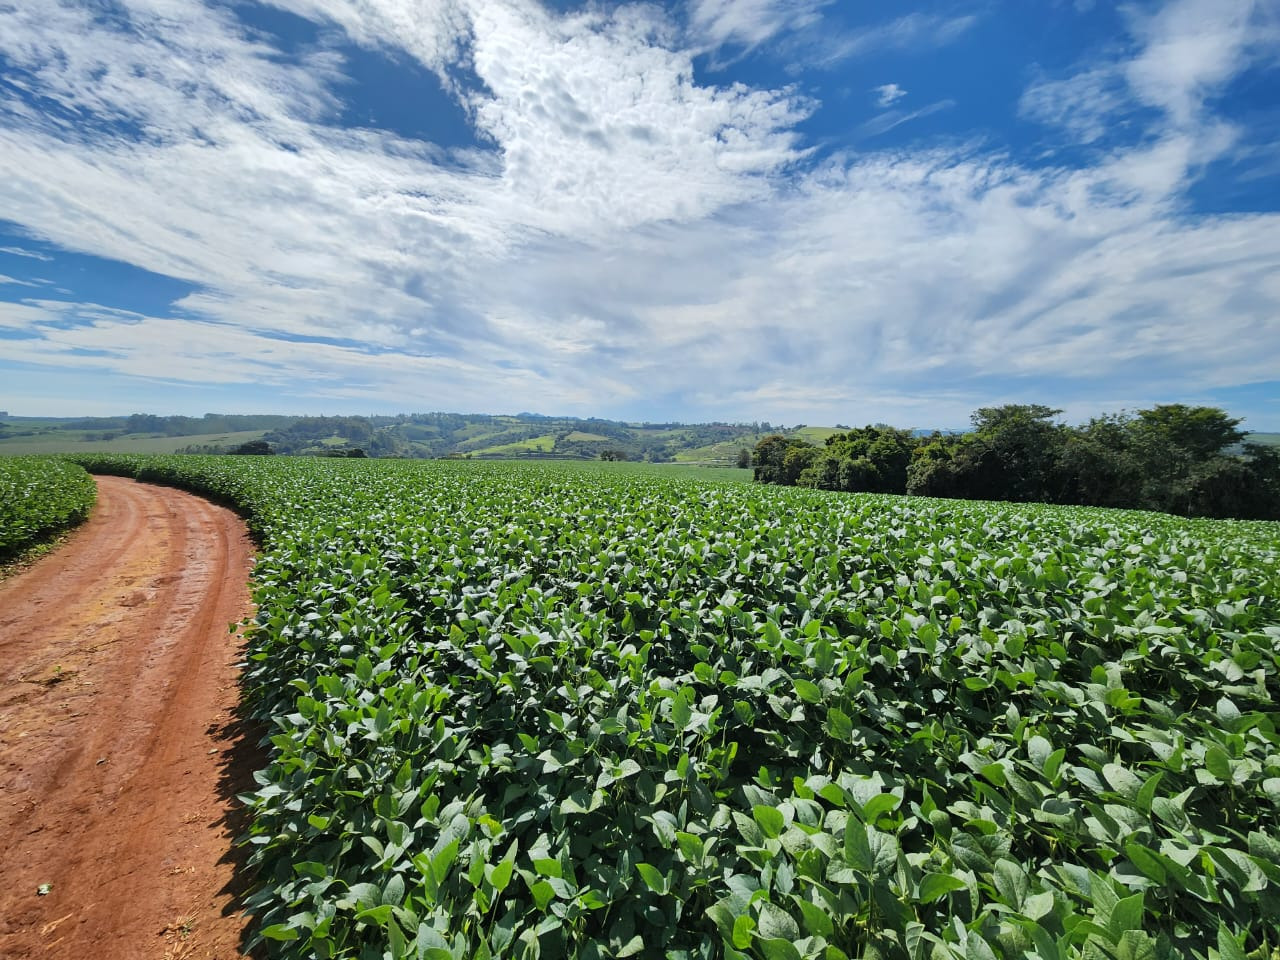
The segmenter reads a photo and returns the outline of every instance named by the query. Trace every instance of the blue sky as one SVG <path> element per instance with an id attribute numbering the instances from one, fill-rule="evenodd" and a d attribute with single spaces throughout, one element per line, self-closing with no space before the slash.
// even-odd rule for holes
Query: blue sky
<path id="1" fill-rule="evenodd" d="M 626 418 L 957 426 L 982 404 L 1041 401 L 1065 409 L 1067 419 L 1173 401 L 1222 405 L 1257 430 L 1280 430 L 1280 0 L 853 2 L 842 0 L 702 0 L 656 3 L 513 0 L 274 0 L 270 3 L 181 0 L 32 1 L 0 7 L 0 409 L 23 415 L 240 412 L 534 411 Z"/>

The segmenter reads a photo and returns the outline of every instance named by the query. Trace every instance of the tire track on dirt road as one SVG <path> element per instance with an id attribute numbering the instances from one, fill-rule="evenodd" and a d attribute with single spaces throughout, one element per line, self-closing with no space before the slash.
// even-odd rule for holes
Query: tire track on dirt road
<path id="1" fill-rule="evenodd" d="M 59 550 L 0 584 L 0 866 L 0 957 L 196 958 L 222 960 L 238 957 L 245 923 L 234 900 L 243 879 L 231 841 L 244 828 L 233 794 L 252 787 L 251 773 L 263 759 L 235 720 L 242 641 L 227 628 L 252 613 L 247 585 L 253 551 L 243 523 L 231 511 L 185 492 L 114 477 L 98 477 L 98 502 L 91 516 Z"/>

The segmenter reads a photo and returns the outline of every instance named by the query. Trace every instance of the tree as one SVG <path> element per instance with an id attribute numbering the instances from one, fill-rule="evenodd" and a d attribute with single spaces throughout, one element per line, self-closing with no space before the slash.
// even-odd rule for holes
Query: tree
<path id="1" fill-rule="evenodd" d="M 269 443 L 264 440 L 253 440 L 241 444 L 229 452 L 234 455 L 272 455 L 274 452 Z"/>
<path id="2" fill-rule="evenodd" d="M 1220 408 L 1200 406 L 1192 407 L 1181 404 L 1166 404 L 1139 411 L 1134 427 L 1138 432 L 1178 450 L 1195 461 L 1203 461 L 1244 440 L 1246 433 L 1238 429 L 1241 419 L 1230 417 Z"/>
<path id="3" fill-rule="evenodd" d="M 614 462 L 623 461 L 627 461 L 627 455 L 625 451 L 614 448 L 610 448 L 601 451 L 599 455 L 599 460 Z"/>
<path id="4" fill-rule="evenodd" d="M 1101 507 L 1136 507 L 1141 503 L 1142 467 L 1134 454 L 1132 436 L 1132 417 L 1122 412 L 1093 418 L 1083 427 L 1069 431 L 1059 456 L 1060 487 L 1063 493 L 1062 502 Z"/>
<path id="5" fill-rule="evenodd" d="M 917 448 L 907 471 L 906 493 L 911 495 L 946 498 L 956 496 L 956 487 L 954 463 L 954 453 L 958 443 L 957 439 L 935 434 L 929 442 Z"/>
<path id="6" fill-rule="evenodd" d="M 800 441 L 791 445 L 784 456 L 782 466 L 782 476 L 780 482 L 786 485 L 796 485 L 803 474 L 819 457 L 821 452 L 817 447 Z"/>
<path id="7" fill-rule="evenodd" d="M 744 447 L 740 449 L 736 461 L 736 466 L 740 469 L 749 469 L 752 465 L 752 454 L 749 448 Z"/>
<path id="8" fill-rule="evenodd" d="M 1136 460 L 1142 479 L 1138 506 L 1188 516 L 1207 511 L 1209 515 L 1222 515 L 1223 507 L 1213 506 L 1219 498 L 1224 504 L 1237 498 L 1231 489 L 1239 485 L 1239 472 L 1227 468 L 1222 461 L 1228 458 L 1227 449 L 1244 439 L 1245 433 L 1237 429 L 1241 420 L 1230 417 L 1219 408 L 1166 404 L 1139 411 L 1129 430 L 1132 455 Z"/>
<path id="9" fill-rule="evenodd" d="M 860 491 L 901 494 L 906 492 L 908 469 L 915 451 L 922 443 L 909 431 L 878 424 L 833 435 L 825 441 L 827 453 L 841 461 L 834 489 L 852 492 Z"/>
<path id="10" fill-rule="evenodd" d="M 828 453 L 819 453 L 815 448 L 815 453 L 797 477 L 796 482 L 799 486 L 830 490 L 838 490 L 840 486 L 840 470 L 842 462 L 839 458 Z"/>
<path id="11" fill-rule="evenodd" d="M 754 479 L 758 482 L 787 485 L 793 485 L 812 457 L 817 455 L 818 449 L 805 441 L 774 434 L 764 438 L 757 444 L 753 455 Z"/>
<path id="12" fill-rule="evenodd" d="M 980 476 L 983 485 L 991 488 L 981 493 L 982 498 L 1024 502 L 1033 501 L 1055 502 L 1061 498 L 1058 481 L 1057 461 L 1067 434 L 1064 426 L 1052 421 L 1062 410 L 1038 404 L 1007 404 L 1001 406 L 980 408 L 971 417 L 975 438 L 981 447 L 970 460 L 976 479 Z"/>

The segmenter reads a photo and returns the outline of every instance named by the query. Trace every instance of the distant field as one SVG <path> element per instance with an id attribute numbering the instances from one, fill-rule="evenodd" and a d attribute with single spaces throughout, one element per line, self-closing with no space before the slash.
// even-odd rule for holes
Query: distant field
<path id="1" fill-rule="evenodd" d="M 794 436 L 817 445 L 823 444 L 828 437 L 845 431 L 834 427 L 806 426 L 798 430 L 789 432 L 788 436 Z"/>
<path id="2" fill-rule="evenodd" d="M 147 435 L 128 435 L 108 440 L 84 440 L 86 431 L 62 431 L 31 437 L 0 438 L 0 454 L 105 453 L 176 453 L 191 445 L 232 446 L 264 437 L 265 431 L 244 431 L 228 433 L 162 437 Z"/>
<path id="3" fill-rule="evenodd" d="M 1262 445 L 1271 446 L 1280 446 L 1280 433 L 1260 433 L 1252 433 L 1247 436 L 1246 442 Z"/>
<path id="4" fill-rule="evenodd" d="M 553 451 L 557 438 L 555 434 L 543 435 L 509 443 L 479 449 L 469 452 L 476 457 L 499 457 L 511 455 L 519 456 L 534 453 L 549 453 Z"/>
<path id="5" fill-rule="evenodd" d="M 573 431 L 567 435 L 564 439 L 571 442 L 606 442 L 611 438 L 599 434 L 580 431 Z"/>
<path id="6" fill-rule="evenodd" d="M 704 466 L 685 463 L 654 463 L 632 462 L 603 463 L 596 461 L 565 461 L 560 466 L 569 467 L 579 463 L 593 471 L 602 471 L 624 474 L 637 474 L 675 478 L 741 482 L 751 482 L 753 475 L 752 470 L 732 467 Z"/>
<path id="7" fill-rule="evenodd" d="M 677 452 L 675 456 L 676 461 L 681 463 L 696 464 L 714 463 L 718 464 L 734 462 L 742 449 L 753 450 L 759 439 L 749 438 L 745 439 L 720 442 Z"/>

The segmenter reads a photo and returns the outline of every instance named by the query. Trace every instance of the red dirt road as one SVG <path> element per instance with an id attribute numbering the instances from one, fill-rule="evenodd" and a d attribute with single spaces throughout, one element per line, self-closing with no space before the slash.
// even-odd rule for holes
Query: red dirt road
<path id="1" fill-rule="evenodd" d="M 233 839 L 243 828 L 233 794 L 249 788 L 258 756 L 234 719 L 241 643 L 227 628 L 251 612 L 247 583 L 253 551 L 243 525 L 233 513 L 182 491 L 100 476 L 98 504 L 87 522 L 58 551 L 0 584 L 0 947 L 0 960 L 35 958 L 192 958 L 224 960 L 237 957 L 245 922 L 235 902 Z"/>

